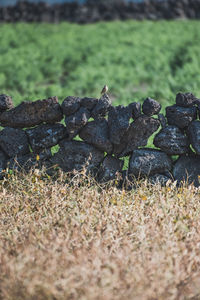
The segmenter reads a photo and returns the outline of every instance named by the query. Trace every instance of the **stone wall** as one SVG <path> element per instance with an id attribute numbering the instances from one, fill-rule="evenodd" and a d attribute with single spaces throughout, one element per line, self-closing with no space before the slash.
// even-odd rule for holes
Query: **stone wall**
<path id="1" fill-rule="evenodd" d="M 200 19 L 200 0 L 167 0 L 163 1 L 151 0 L 145 1 L 141 3 L 136 3 L 120 0 L 116 1 L 108 0 L 101 0 L 95 1 L 89 0 L 83 5 L 76 3 L 69 3 L 50 5 L 41 2 L 41 3 L 36 4 L 24 1 L 21 1 L 14 6 L 6 7 L 0 7 L 0 22 L 16 22 L 20 21 L 25 22 L 57 22 L 66 21 L 80 23 L 91 23 L 99 21 L 135 19 L 139 20 L 148 19 L 152 20 L 184 18 L 196 19 Z"/>
<path id="2" fill-rule="evenodd" d="M 160 113 L 161 106 L 155 99 L 147 98 L 142 105 L 138 102 L 134 102 L 126 106 L 112 106 L 108 94 L 103 94 L 100 99 L 86 97 L 82 98 L 69 96 L 59 105 L 57 97 L 31 102 L 23 102 L 14 108 L 11 97 L 4 95 L 0 95 L 0 125 L 5 128 L 0 131 L 0 165 L 1 177 L 4 177 L 4 169 L 21 169 L 27 171 L 33 167 L 39 168 L 45 166 L 50 173 L 58 166 L 66 172 L 80 171 L 83 169 L 94 176 L 100 182 L 106 182 L 113 179 L 117 176 L 121 176 L 122 183 L 129 179 L 148 177 L 152 183 L 160 182 L 164 184 L 169 180 L 175 180 L 179 183 L 183 180 L 190 183 L 194 182 L 195 186 L 200 186 L 200 100 L 190 93 L 177 93 L 176 98 L 176 104 L 166 107 L 166 116 Z M 154 134 L 153 142 L 156 149 L 145 148 L 149 138 Z M 129 165 L 127 169 L 123 169 L 124 157 L 128 157 Z M 51 148 L 58 144 L 59 148 L 57 153 L 52 154 Z M 64 118 L 65 125 L 59 122 Z"/>

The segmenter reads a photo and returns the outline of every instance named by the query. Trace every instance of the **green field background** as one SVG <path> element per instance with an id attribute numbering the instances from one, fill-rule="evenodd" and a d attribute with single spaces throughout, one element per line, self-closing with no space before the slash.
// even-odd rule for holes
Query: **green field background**
<path id="1" fill-rule="evenodd" d="M 13 97 L 15 105 L 25 100 L 35 100 L 57 95 L 60 102 L 68 95 L 99 97 L 101 89 L 104 84 L 109 85 L 109 93 L 114 105 L 125 104 L 135 101 L 142 101 L 149 96 L 159 101 L 164 106 L 174 102 L 176 93 L 180 91 L 190 91 L 200 97 L 200 21 L 184 21 L 162 21 L 156 22 L 146 21 L 142 22 L 134 21 L 100 23 L 87 25 L 81 25 L 65 23 L 57 24 L 0 24 L 0 93 L 6 93 Z"/>

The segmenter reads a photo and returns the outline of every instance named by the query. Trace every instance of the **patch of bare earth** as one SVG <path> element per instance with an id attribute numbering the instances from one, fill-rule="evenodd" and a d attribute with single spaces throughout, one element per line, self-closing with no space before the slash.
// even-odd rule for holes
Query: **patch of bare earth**
<path id="1" fill-rule="evenodd" d="M 19 174 L 8 176 L 0 183 L 0 299 L 7 300 L 39 300 L 44 299 L 57 300 L 80 299 L 78 300 L 102 299 L 106 300 L 129 299 L 145 300 L 150 299 L 200 299 L 200 191 L 192 186 L 179 188 L 172 186 L 163 187 L 149 185 L 146 181 L 140 182 L 132 191 L 118 190 L 115 185 L 102 187 L 83 176 L 77 176 L 71 181 L 69 176 L 62 173 L 56 178 L 50 178 L 39 172 L 33 172 L 28 175 Z"/>

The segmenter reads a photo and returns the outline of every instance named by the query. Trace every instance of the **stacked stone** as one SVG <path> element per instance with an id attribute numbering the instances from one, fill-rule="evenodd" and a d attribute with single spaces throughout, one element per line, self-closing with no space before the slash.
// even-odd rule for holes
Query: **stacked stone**
<path id="1" fill-rule="evenodd" d="M 54 23 L 66 21 L 80 23 L 91 23 L 100 21 L 135 19 L 139 20 L 148 19 L 153 20 L 182 18 L 199 19 L 200 17 L 200 0 L 178 0 L 174 1 L 170 0 L 161 1 L 155 0 L 132 2 L 134 1 L 126 1 L 100 0 L 96 1 L 92 0 L 82 3 L 74 2 L 69 2 L 52 5 L 49 5 L 41 1 L 38 3 L 33 3 L 33 1 L 18 1 L 16 5 L 12 6 L 2 7 L 0 6 L 0 22 L 52 22 Z"/>
<path id="2" fill-rule="evenodd" d="M 199 186 L 200 166 L 200 121 L 196 119 L 200 118 L 200 100 L 190 93 L 179 93 L 176 97 L 176 104 L 166 108 L 166 117 L 160 113 L 161 106 L 155 99 L 147 98 L 142 105 L 137 102 L 132 103 L 125 107 L 120 105 L 113 107 L 107 94 L 102 95 L 100 99 L 86 97 L 82 98 L 69 96 L 63 102 L 61 106 L 58 102 L 57 96 L 33 102 L 23 102 L 14 108 L 10 96 L 0 95 L 0 125 L 5 127 L 0 133 L 0 169 L 2 177 L 4 168 L 28 170 L 33 167 L 39 168 L 43 166 L 49 167 L 58 166 L 66 172 L 71 172 L 85 170 L 87 174 L 92 174 L 99 182 L 107 182 L 116 178 L 119 173 L 123 179 L 128 177 L 131 181 L 137 178 L 147 177 L 154 183 L 159 182 L 164 184 L 169 180 L 177 180 L 178 184 L 183 180 Z M 149 138 L 156 132 L 153 143 L 157 149 L 145 148 Z M 123 157 L 129 157 L 129 166 L 127 170 L 123 170 Z M 51 146 L 59 145 L 59 151 L 52 156 Z M 172 156 L 178 156 L 177 160 L 173 163 Z M 65 126 L 60 123 L 64 116 Z"/>

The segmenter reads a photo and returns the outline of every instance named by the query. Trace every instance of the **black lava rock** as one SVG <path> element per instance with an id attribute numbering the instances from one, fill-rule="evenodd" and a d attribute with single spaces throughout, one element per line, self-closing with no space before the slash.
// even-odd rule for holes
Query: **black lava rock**
<path id="1" fill-rule="evenodd" d="M 120 105 L 120 106 L 115 107 L 111 107 L 109 111 L 108 117 L 109 133 L 110 137 L 110 141 L 114 144 L 120 144 L 121 141 L 124 135 L 127 131 L 129 128 L 129 121 L 132 115 L 132 110 L 130 106 L 125 107 Z"/>
<path id="2" fill-rule="evenodd" d="M 8 127 L 0 131 L 0 146 L 3 151 L 10 157 L 20 156 L 26 154 L 30 152 L 29 149 L 28 139 L 24 130 L 18 129 Z"/>
<path id="3" fill-rule="evenodd" d="M 80 138 L 84 140 L 86 142 L 93 145 L 100 150 L 111 154 L 113 147 L 109 139 L 108 124 L 107 120 L 103 119 L 100 120 L 95 120 L 91 122 L 88 122 L 82 129 L 79 134 Z"/>
<path id="4" fill-rule="evenodd" d="M 48 161 L 51 157 L 51 151 L 50 149 L 46 149 L 41 152 L 37 153 L 32 153 L 34 152 L 25 155 L 16 157 L 11 159 L 7 161 L 7 167 L 10 169 L 21 171 L 22 170 L 27 172 L 31 170 L 30 169 L 34 168 L 41 169 L 42 167 L 46 167 L 47 164 L 48 166 Z"/>
<path id="5" fill-rule="evenodd" d="M 197 108 L 195 107 L 182 107 L 175 105 L 171 106 L 166 107 L 166 115 L 168 122 L 169 125 L 174 125 L 182 129 L 187 128 L 191 122 L 197 118 Z"/>
<path id="6" fill-rule="evenodd" d="M 130 159 L 129 164 L 129 174 L 132 174 L 136 176 L 142 176 L 140 177 L 153 175 L 158 173 L 160 174 L 164 172 L 170 171 L 172 168 L 172 162 L 169 156 L 165 153 L 158 150 L 157 150 L 145 148 L 143 149 L 134 150 Z"/>
<path id="7" fill-rule="evenodd" d="M 81 98 L 72 96 L 68 96 L 68 97 L 64 99 L 63 103 L 61 105 L 62 110 L 64 115 L 67 116 L 69 116 L 73 114 L 80 108 Z"/>
<path id="8" fill-rule="evenodd" d="M 86 108 L 82 107 L 78 110 L 78 111 L 74 113 L 74 114 L 67 117 L 65 117 L 65 121 L 67 132 L 69 136 L 69 137 L 73 137 L 77 135 L 77 134 L 81 129 L 82 127 L 86 125 L 90 117 L 90 113 Z"/>
<path id="9" fill-rule="evenodd" d="M 160 122 L 162 128 L 165 128 L 167 125 L 167 121 L 164 115 L 162 114 L 158 114 L 158 119 Z"/>
<path id="10" fill-rule="evenodd" d="M 155 146 L 159 148 L 164 152 L 170 155 L 179 155 L 187 153 L 189 146 L 189 142 L 188 138 L 179 128 L 175 126 L 169 125 L 161 130 L 155 137 L 153 142 Z"/>
<path id="11" fill-rule="evenodd" d="M 62 139 L 66 137 L 67 135 L 66 127 L 64 125 L 60 124 L 54 124 L 50 125 L 44 124 L 46 125 L 41 125 L 37 127 L 30 129 L 26 130 L 26 133 L 28 137 L 29 142 L 33 151 L 36 152 L 43 150 L 41 149 L 49 148 L 57 144 Z"/>
<path id="12" fill-rule="evenodd" d="M 86 169 L 86 173 L 94 172 L 98 171 L 99 166 L 102 161 L 103 161 L 104 157 L 104 153 L 100 151 L 93 146 L 79 141 L 71 141 L 63 140 L 59 143 L 60 147 L 60 148 L 58 152 L 53 156 L 52 161 L 53 164 L 57 164 L 62 169 L 66 172 L 76 171 L 80 171 L 84 169 Z"/>
<path id="13" fill-rule="evenodd" d="M 82 106 L 86 108 L 90 111 L 95 107 L 96 104 L 97 106 L 98 100 L 97 98 L 93 98 L 85 97 L 81 99 L 81 106 Z"/>
<path id="14" fill-rule="evenodd" d="M 135 102 L 131 103 L 127 106 L 131 109 L 132 113 L 132 118 L 135 120 L 141 116 L 142 115 L 141 110 L 141 104 L 138 102 Z"/>
<path id="15" fill-rule="evenodd" d="M 108 156 L 110 155 L 106 156 L 103 162 L 98 175 L 98 178 L 100 182 L 107 182 L 107 181 L 115 179 L 117 171 L 119 173 L 121 172 L 123 167 L 124 161 L 121 160 L 112 156 Z"/>
<path id="16" fill-rule="evenodd" d="M 1 112 L 5 111 L 14 107 L 12 99 L 10 96 L 3 94 L 1 94 L 0 97 L 0 112 Z"/>
<path id="17" fill-rule="evenodd" d="M 200 156 L 196 155 L 197 156 L 188 156 L 184 155 L 186 156 L 181 156 L 176 162 L 173 169 L 173 174 L 174 178 L 179 184 L 184 182 L 189 184 L 194 183 L 195 186 L 198 187 L 200 186 L 200 178 L 199 180 L 200 172 Z"/>
<path id="18" fill-rule="evenodd" d="M 155 115 L 159 113 L 161 109 L 161 105 L 155 100 L 150 98 L 146 98 L 146 99 L 143 104 L 142 106 L 142 110 L 144 114 L 150 117 L 151 116 Z"/>
<path id="19" fill-rule="evenodd" d="M 142 116 L 138 118 L 133 122 L 131 123 L 129 128 L 127 132 L 124 136 L 121 143 L 115 147 L 113 153 L 118 156 L 121 157 L 128 155 L 136 148 L 146 146 L 148 139 L 154 132 L 158 130 L 160 124 L 159 120 L 157 120 L 153 118 L 142 115 Z"/>
<path id="20" fill-rule="evenodd" d="M 97 119 L 105 116 L 108 112 L 111 106 L 111 101 L 107 94 L 104 94 L 98 101 L 96 105 L 93 109 L 91 113 L 91 117 L 94 117 L 92 118 Z"/>
<path id="21" fill-rule="evenodd" d="M 191 93 L 178 93 L 176 96 L 176 105 L 182 107 L 189 107 L 194 106 L 196 99 L 196 97 Z"/>
<path id="22" fill-rule="evenodd" d="M 194 121 L 192 122 L 191 122 L 187 130 L 187 134 L 192 145 L 192 146 L 198 155 L 200 155 L 200 121 Z"/>
<path id="23" fill-rule="evenodd" d="M 35 102 L 28 102 L 30 101 L 23 102 L 16 107 L 4 112 L 0 114 L 0 124 L 5 127 L 22 128 L 32 127 L 36 125 L 43 123 L 47 123 L 52 124 L 61 121 L 63 116 L 61 108 L 57 97 L 52 97 L 47 99 L 34 101 Z"/>

